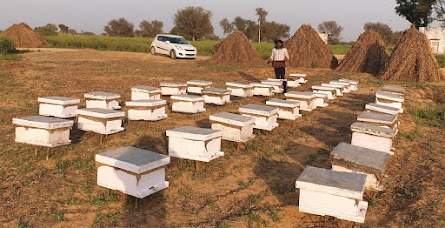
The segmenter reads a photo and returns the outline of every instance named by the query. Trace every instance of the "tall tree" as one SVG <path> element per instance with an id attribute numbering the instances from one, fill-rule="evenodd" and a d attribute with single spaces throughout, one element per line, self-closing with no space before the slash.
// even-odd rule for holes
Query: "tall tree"
<path id="1" fill-rule="evenodd" d="M 37 27 L 33 30 L 35 31 L 43 36 L 56 36 L 58 33 L 58 27 L 54 24 L 50 24 L 50 23 L 44 26 L 38 27 Z"/>
<path id="2" fill-rule="evenodd" d="M 270 22 L 265 21 L 264 28 L 265 34 L 267 34 L 264 39 L 268 40 L 266 41 L 271 41 L 285 38 L 289 38 L 290 34 L 289 35 L 290 28 L 289 26 L 285 24 L 281 24 L 274 21 Z"/>
<path id="3" fill-rule="evenodd" d="M 69 29 L 69 27 L 63 24 L 59 24 L 58 27 L 60 31 L 60 33 L 68 33 Z"/>
<path id="4" fill-rule="evenodd" d="M 189 39 L 196 40 L 202 39 L 210 36 L 214 33 L 214 29 L 212 25 L 211 20 L 212 12 L 201 7 L 196 7 L 190 6 L 183 9 L 178 10 L 174 16 L 174 22 L 175 26 L 172 28 L 172 32 L 176 33 L 185 37 Z"/>
<path id="5" fill-rule="evenodd" d="M 364 30 L 372 29 L 373 30 L 381 35 L 387 44 L 394 44 L 397 42 L 397 38 L 394 34 L 393 30 L 386 24 L 379 22 L 369 22 L 364 24 Z"/>
<path id="6" fill-rule="evenodd" d="M 106 26 L 104 28 L 106 35 L 111 36 L 131 37 L 135 36 L 134 35 L 134 24 L 131 23 L 124 18 L 120 18 L 118 19 L 114 19 L 108 22 Z"/>
<path id="7" fill-rule="evenodd" d="M 164 25 L 162 21 L 155 20 L 150 22 L 148 21 L 142 20 L 139 25 L 139 30 L 135 32 L 138 33 L 139 36 L 146 37 L 154 37 L 158 34 L 163 33 L 163 27 Z"/>
<path id="8" fill-rule="evenodd" d="M 330 40 L 331 44 L 336 44 L 340 43 L 341 39 L 341 34 L 343 30 L 343 27 L 339 25 L 336 21 L 327 21 L 320 23 L 318 26 L 318 31 L 322 33 L 326 33 L 330 34 Z"/>
<path id="9" fill-rule="evenodd" d="M 265 9 L 261 8 L 256 8 L 255 10 L 258 17 L 258 21 L 259 25 L 258 25 L 260 30 L 261 36 L 261 38 L 259 38 L 259 42 L 261 42 L 263 40 L 267 40 L 266 35 L 266 33 L 264 29 L 268 14 L 270 14 Z"/>
<path id="10" fill-rule="evenodd" d="M 433 20 L 433 9 L 437 4 L 441 0 L 396 0 L 397 5 L 395 8 L 397 14 L 406 18 L 406 19 L 417 27 L 425 27 L 429 25 Z"/>

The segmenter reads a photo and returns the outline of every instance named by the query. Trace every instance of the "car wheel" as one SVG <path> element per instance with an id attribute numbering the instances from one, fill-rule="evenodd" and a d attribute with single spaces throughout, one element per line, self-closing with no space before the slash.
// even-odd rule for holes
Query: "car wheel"
<path id="1" fill-rule="evenodd" d="M 156 51 L 155 47 L 151 47 L 151 53 L 152 55 L 156 55 L 157 54 Z"/>
<path id="2" fill-rule="evenodd" d="M 177 58 L 176 53 L 174 50 L 171 50 L 170 55 L 171 59 L 176 59 Z"/>

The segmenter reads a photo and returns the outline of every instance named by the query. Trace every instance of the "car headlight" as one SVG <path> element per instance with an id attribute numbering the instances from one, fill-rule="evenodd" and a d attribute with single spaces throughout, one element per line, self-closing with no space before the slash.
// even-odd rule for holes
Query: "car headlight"
<path id="1" fill-rule="evenodd" d="M 175 46 L 176 49 L 181 51 L 185 50 L 180 46 Z"/>

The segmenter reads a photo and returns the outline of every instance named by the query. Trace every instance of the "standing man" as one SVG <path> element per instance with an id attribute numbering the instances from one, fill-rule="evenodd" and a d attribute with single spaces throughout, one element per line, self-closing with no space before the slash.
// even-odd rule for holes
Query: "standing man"
<path id="1" fill-rule="evenodd" d="M 272 62 L 272 65 L 274 69 L 276 78 L 279 79 L 285 79 L 285 62 L 289 60 L 289 55 L 287 49 L 283 47 L 284 42 L 281 40 L 276 40 L 275 42 L 274 40 L 275 48 L 273 48 L 272 53 L 268 62 L 268 63 Z M 286 93 L 287 89 L 287 83 L 288 82 L 284 81 L 283 82 L 284 93 Z"/>

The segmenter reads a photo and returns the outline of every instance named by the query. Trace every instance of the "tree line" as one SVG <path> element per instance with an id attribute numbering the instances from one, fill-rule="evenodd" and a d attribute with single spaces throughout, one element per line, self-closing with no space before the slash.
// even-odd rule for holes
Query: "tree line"
<path id="1" fill-rule="evenodd" d="M 285 39 L 290 37 L 290 29 L 289 25 L 273 21 L 269 21 L 267 17 L 269 13 L 263 8 L 255 9 L 256 20 L 247 19 L 239 16 L 232 19 L 226 18 L 222 19 L 219 24 L 225 35 L 237 30 L 244 32 L 250 40 L 254 41 L 269 42 L 278 39 Z M 177 10 L 173 18 L 174 22 L 174 26 L 170 31 L 171 34 L 177 34 L 191 40 L 218 39 L 214 32 L 214 28 L 211 21 L 212 16 L 212 12 L 201 7 L 193 6 Z M 417 27 L 426 26 L 430 24 L 434 21 L 439 21 L 445 28 L 445 0 L 396 0 L 396 5 L 395 12 L 409 21 Z M 110 20 L 104 27 L 104 32 L 102 35 L 110 36 L 133 37 L 153 37 L 157 34 L 164 33 L 164 23 L 158 20 L 148 21 L 144 20 L 140 22 L 138 27 L 124 18 Z M 321 33 L 328 33 L 330 44 L 338 44 L 342 43 L 342 37 L 343 27 L 335 21 L 326 21 L 321 23 L 317 26 L 317 30 Z M 94 33 L 82 31 L 78 32 L 63 24 L 48 24 L 34 29 L 44 36 L 50 36 L 60 34 L 71 34 L 94 35 Z M 400 32 L 395 32 L 386 24 L 378 22 L 369 22 L 364 25 L 364 29 L 373 29 L 382 35 L 387 43 L 391 45 L 397 42 Z"/>

